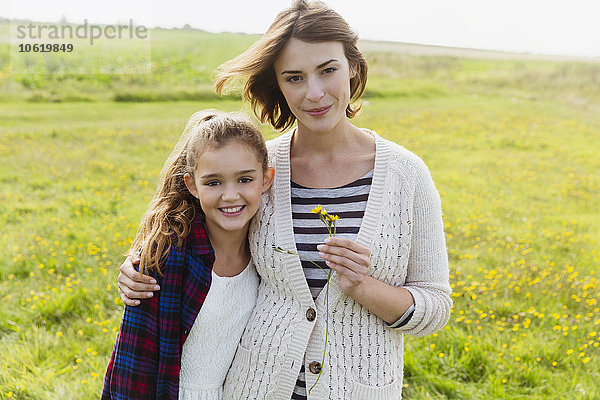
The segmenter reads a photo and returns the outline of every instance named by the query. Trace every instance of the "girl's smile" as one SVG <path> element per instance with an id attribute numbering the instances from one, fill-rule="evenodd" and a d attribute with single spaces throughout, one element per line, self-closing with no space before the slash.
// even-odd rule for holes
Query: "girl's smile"
<path id="1" fill-rule="evenodd" d="M 241 215 L 242 210 L 246 207 L 243 205 L 239 206 L 224 208 L 219 208 L 223 215 L 230 217 L 234 217 L 240 215 Z"/>

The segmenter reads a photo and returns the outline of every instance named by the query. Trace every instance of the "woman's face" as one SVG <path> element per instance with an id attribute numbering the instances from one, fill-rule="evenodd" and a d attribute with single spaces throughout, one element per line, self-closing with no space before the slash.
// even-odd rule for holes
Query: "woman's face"
<path id="1" fill-rule="evenodd" d="M 309 130 L 315 133 L 325 133 L 330 132 L 347 122 L 345 111 L 350 99 L 350 79 L 355 75 L 351 70 L 341 42 L 334 41 L 317 43 L 311 43 L 292 38 L 287 43 L 274 63 L 274 67 L 278 84 L 292 112 L 297 117 L 299 130 Z"/>

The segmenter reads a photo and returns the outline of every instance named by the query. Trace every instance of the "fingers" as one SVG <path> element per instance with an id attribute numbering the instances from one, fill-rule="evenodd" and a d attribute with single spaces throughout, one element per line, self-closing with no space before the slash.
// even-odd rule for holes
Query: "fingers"
<path id="1" fill-rule="evenodd" d="M 139 264 L 139 259 L 128 256 L 120 267 L 120 272 L 125 275 L 132 280 L 137 282 L 149 284 L 155 284 L 158 282 L 150 276 L 141 274 L 140 272 L 136 271 L 133 264 Z"/>
<path id="2" fill-rule="evenodd" d="M 351 241 L 351 248 L 344 246 L 335 245 L 333 241 L 331 241 L 325 245 L 318 245 L 319 255 L 323 258 L 352 268 L 355 264 L 367 268 L 370 264 L 370 251 L 366 247 Z M 351 263 L 344 262 L 344 259 L 348 259 Z"/>
<path id="3" fill-rule="evenodd" d="M 142 274 L 135 270 L 133 264 L 139 263 L 139 259 L 129 256 L 120 267 L 120 272 L 117 279 L 118 292 L 124 304 L 131 306 L 139 305 L 139 299 L 146 299 L 154 296 L 153 291 L 160 290 L 160 286 L 156 284 L 156 280 L 150 276 Z"/>
<path id="4" fill-rule="evenodd" d="M 345 266 L 335 263 L 331 261 L 325 261 L 326 265 L 338 273 L 338 275 L 343 276 L 350 281 L 353 282 L 353 286 L 363 281 L 366 275 L 366 268 L 363 273 L 362 271 L 356 271 Z"/>
<path id="5" fill-rule="evenodd" d="M 141 291 L 150 292 L 160 290 L 160 286 L 155 283 L 146 283 L 143 281 L 147 281 L 146 276 L 136 272 L 133 278 L 123 273 L 120 273 L 117 278 L 119 286 L 125 286 L 129 289 L 138 292 L 143 292 Z"/>
<path id="6" fill-rule="evenodd" d="M 334 247 L 340 247 L 345 248 L 359 254 L 367 254 L 367 256 L 370 256 L 370 251 L 367 247 L 352 240 L 346 238 L 336 237 L 329 237 L 324 241 L 327 246 Z"/>
<path id="7" fill-rule="evenodd" d="M 317 246 L 320 257 L 324 259 L 327 265 L 341 276 L 347 284 L 346 287 L 354 287 L 358 285 L 365 279 L 370 263 L 370 252 L 368 248 L 349 239 L 335 238 L 329 238 L 325 241 L 327 244 Z"/>
<path id="8" fill-rule="evenodd" d="M 121 273 L 117 276 L 118 287 L 128 298 L 135 299 L 148 298 L 153 296 L 153 291 L 161 289 L 155 284 L 141 283 L 133 280 L 126 275 Z"/>
<path id="9" fill-rule="evenodd" d="M 326 261 L 327 265 L 334 269 L 339 273 L 342 273 L 346 275 L 350 273 L 354 274 L 358 276 L 363 277 L 367 274 L 368 265 L 360 264 L 349 258 L 341 256 L 324 253 L 320 253 L 320 256 Z"/>
<path id="10" fill-rule="evenodd" d="M 124 304 L 130 306 L 136 306 L 140 304 L 140 301 L 138 300 L 131 299 L 125 295 L 123 291 L 119 288 L 118 287 L 118 292 Z"/>

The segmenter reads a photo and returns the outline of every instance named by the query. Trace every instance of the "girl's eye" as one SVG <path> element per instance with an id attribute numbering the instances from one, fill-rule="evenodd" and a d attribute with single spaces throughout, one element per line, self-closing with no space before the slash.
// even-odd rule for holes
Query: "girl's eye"
<path id="1" fill-rule="evenodd" d="M 301 78 L 298 76 L 291 76 L 287 78 L 287 81 L 290 82 L 298 82 Z"/>
<path id="2" fill-rule="evenodd" d="M 323 73 L 327 74 L 330 73 L 337 71 L 335 70 L 337 69 L 333 67 L 329 67 L 325 69 L 324 68 Z"/>
<path id="3" fill-rule="evenodd" d="M 218 181 L 209 181 L 204 184 L 207 186 L 215 186 L 221 183 Z"/>
<path id="4" fill-rule="evenodd" d="M 240 183 L 248 183 L 252 182 L 252 179 L 247 177 L 246 177 L 239 179 Z"/>

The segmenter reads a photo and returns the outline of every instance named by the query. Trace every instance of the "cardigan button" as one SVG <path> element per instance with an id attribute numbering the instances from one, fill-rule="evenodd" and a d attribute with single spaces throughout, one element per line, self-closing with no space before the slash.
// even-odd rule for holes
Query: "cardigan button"
<path id="1" fill-rule="evenodd" d="M 311 322 L 315 320 L 316 316 L 316 312 L 313 308 L 309 308 L 306 313 L 306 319 Z"/>
<path id="2" fill-rule="evenodd" d="M 189 334 L 189 330 L 187 329 L 185 329 L 183 333 L 185 333 L 183 334 L 187 336 Z"/>
<path id="3" fill-rule="evenodd" d="M 314 374 L 318 374 L 320 373 L 322 368 L 321 363 L 317 362 L 318 361 L 314 361 L 309 364 L 309 368 L 310 372 Z"/>

